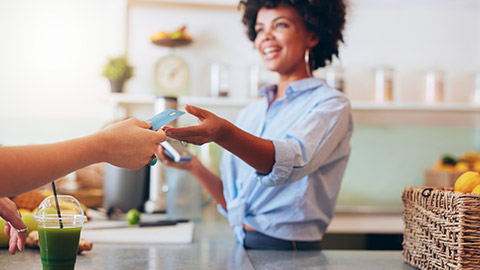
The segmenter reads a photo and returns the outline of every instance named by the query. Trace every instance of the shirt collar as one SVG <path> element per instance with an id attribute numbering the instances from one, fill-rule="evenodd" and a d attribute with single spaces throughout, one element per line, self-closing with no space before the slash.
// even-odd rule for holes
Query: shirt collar
<path id="1" fill-rule="evenodd" d="M 291 83 L 287 88 L 285 93 L 286 97 L 289 97 L 296 93 L 303 91 L 318 88 L 323 85 L 325 84 L 322 80 L 315 78 L 304 78 L 306 79 L 299 80 Z M 273 99 L 277 90 L 277 85 L 268 85 L 262 87 L 259 92 L 260 95 L 265 95 L 269 101 L 270 100 Z"/>

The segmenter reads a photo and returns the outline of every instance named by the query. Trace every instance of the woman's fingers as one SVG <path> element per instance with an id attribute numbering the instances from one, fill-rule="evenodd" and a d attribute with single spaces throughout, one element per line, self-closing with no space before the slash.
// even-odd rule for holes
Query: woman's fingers
<path id="1" fill-rule="evenodd" d="M 168 128 L 165 130 L 165 134 L 170 137 L 180 140 L 185 140 L 192 137 L 196 136 L 200 136 L 206 134 L 205 128 L 203 126 L 199 125 L 195 125 L 195 126 L 184 127 L 176 128 Z"/>
<path id="2" fill-rule="evenodd" d="M 185 105 L 185 109 L 188 113 L 193 115 L 197 117 L 198 118 L 203 119 L 207 117 L 210 112 L 208 111 L 195 106 L 190 105 L 186 104 L 188 105 Z"/>
<path id="3" fill-rule="evenodd" d="M 17 239 L 16 235 L 12 235 L 10 236 L 9 245 L 9 252 L 13 255 L 15 254 L 17 247 L 16 242 L 17 244 Z"/>
<path id="4" fill-rule="evenodd" d="M 3 222 L 5 223 L 4 226 L 4 234 L 8 236 L 10 235 L 10 231 L 11 227 L 9 223 L 7 222 Z"/>

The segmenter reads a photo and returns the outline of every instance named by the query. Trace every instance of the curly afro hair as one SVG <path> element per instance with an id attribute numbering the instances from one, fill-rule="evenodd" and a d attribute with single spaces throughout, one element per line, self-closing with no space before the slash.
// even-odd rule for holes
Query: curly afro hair
<path id="1" fill-rule="evenodd" d="M 248 38 L 253 42 L 256 37 L 255 27 L 258 11 L 264 7 L 268 9 L 275 8 L 280 5 L 288 5 L 294 7 L 304 19 L 308 29 L 312 31 L 319 37 L 319 44 L 310 50 L 310 65 L 312 70 L 325 66 L 331 62 L 334 56 L 338 57 L 338 50 L 340 43 L 343 43 L 343 31 L 345 23 L 346 9 L 346 0 L 242 0 L 239 5 L 243 10 L 243 15 L 242 22 L 246 27 Z"/>

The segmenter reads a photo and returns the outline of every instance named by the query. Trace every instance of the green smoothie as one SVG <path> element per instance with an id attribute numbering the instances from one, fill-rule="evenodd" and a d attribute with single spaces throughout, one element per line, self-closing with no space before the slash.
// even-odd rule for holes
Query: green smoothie
<path id="1" fill-rule="evenodd" d="M 43 270 L 56 270 L 63 269 L 61 270 L 74 269 L 81 230 L 81 227 L 65 228 L 52 228 L 38 227 L 40 251 L 43 268 Z"/>

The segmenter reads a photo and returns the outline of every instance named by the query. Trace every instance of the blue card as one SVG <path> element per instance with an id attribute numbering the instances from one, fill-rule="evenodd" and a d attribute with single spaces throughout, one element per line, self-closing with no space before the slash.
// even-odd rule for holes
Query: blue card
<path id="1" fill-rule="evenodd" d="M 163 126 L 179 117 L 185 113 L 185 112 L 180 111 L 172 109 L 166 109 L 166 110 L 162 112 L 157 114 L 151 118 L 145 121 L 149 121 L 153 123 L 151 129 L 156 131 L 157 130 Z"/>

